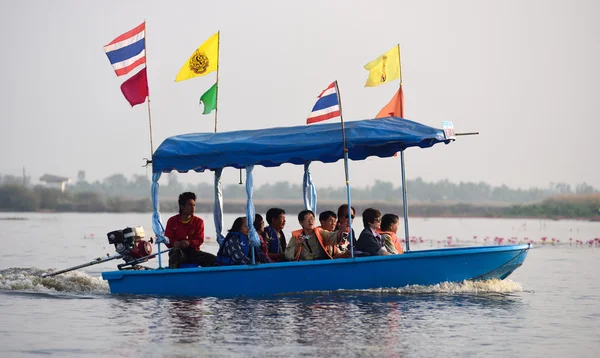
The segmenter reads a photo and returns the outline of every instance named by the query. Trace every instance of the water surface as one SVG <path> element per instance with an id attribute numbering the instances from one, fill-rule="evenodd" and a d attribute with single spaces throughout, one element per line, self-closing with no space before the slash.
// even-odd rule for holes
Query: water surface
<path id="1" fill-rule="evenodd" d="M 346 292 L 326 292 L 257 299 L 220 299 L 212 298 L 182 299 L 155 297 L 111 296 L 99 273 L 116 268 L 116 261 L 41 280 L 39 275 L 48 270 L 72 266 L 115 252 L 106 240 L 106 233 L 129 225 L 144 225 L 147 233 L 152 229 L 148 214 L 0 214 L 27 220 L 0 220 L 1 243 L 4 250 L 0 262 L 0 357 L 41 356 L 78 357 L 87 356 L 133 357 L 262 356 L 390 356 L 424 357 L 457 356 L 594 357 L 600 348 L 600 248 L 576 245 L 573 241 L 600 238 L 600 223 L 569 221 L 462 219 L 411 219 L 411 234 L 424 240 L 413 244 L 413 250 L 447 245 L 448 236 L 452 236 L 452 245 L 489 245 L 495 236 L 539 241 L 544 236 L 561 240 L 557 245 L 538 244 L 530 252 L 524 265 L 505 281 L 415 286 L 396 289 Z M 210 215 L 201 215 L 206 218 L 207 236 L 214 232 Z M 203 248 L 215 253 L 217 245 L 209 239 Z M 293 215 L 289 215 L 287 231 L 295 230 Z M 225 215 L 226 226 L 233 221 L 235 215 Z"/>

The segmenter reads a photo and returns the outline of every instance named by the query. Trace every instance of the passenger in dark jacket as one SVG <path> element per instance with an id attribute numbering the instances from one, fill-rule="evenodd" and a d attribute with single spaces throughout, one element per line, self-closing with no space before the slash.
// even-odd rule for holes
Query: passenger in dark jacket
<path id="1" fill-rule="evenodd" d="M 363 223 L 365 228 L 361 233 L 357 241 L 355 248 L 357 250 L 368 256 L 383 255 L 389 255 L 386 249 L 384 240 L 378 232 L 381 225 L 381 214 L 377 209 L 369 208 L 362 212 Z"/>
<path id="2" fill-rule="evenodd" d="M 269 226 L 264 229 L 265 238 L 268 242 L 268 255 L 274 262 L 285 261 L 286 238 L 283 232 L 286 223 L 285 210 L 280 208 L 271 208 L 266 213 L 266 220 Z"/>
<path id="3" fill-rule="evenodd" d="M 238 217 L 234 222 L 224 241 L 220 246 L 215 263 L 215 265 L 221 266 L 224 265 L 238 265 L 251 264 L 252 262 L 251 256 L 253 252 L 249 250 L 254 250 L 255 262 L 260 263 L 270 262 L 261 251 L 262 250 L 253 247 L 248 237 L 249 232 L 246 217 Z"/>

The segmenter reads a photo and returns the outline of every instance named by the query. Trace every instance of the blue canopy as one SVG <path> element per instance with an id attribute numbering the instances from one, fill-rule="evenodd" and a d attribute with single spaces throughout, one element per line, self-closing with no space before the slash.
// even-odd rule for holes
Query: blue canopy
<path id="1" fill-rule="evenodd" d="M 199 172 L 227 167 L 244 168 L 253 165 L 272 167 L 287 163 L 302 165 L 311 161 L 318 161 L 326 163 L 335 162 L 344 157 L 342 136 L 340 121 L 325 124 L 309 125 L 215 133 L 202 133 L 178 135 L 168 138 L 158 147 L 153 156 L 152 166 L 154 173 L 175 171 L 184 172 L 191 170 Z M 370 156 L 389 157 L 400 151 L 413 146 L 425 148 L 441 142 L 449 143 L 442 130 L 401 118 L 390 117 L 381 119 L 373 119 L 345 122 L 346 144 L 350 160 L 362 160 Z"/>

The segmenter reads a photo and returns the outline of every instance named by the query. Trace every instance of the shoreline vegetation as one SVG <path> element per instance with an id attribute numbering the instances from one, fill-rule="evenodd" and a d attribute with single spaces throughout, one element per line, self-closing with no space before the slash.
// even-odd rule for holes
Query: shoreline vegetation
<path id="1" fill-rule="evenodd" d="M 578 186 L 575 192 L 563 184 L 557 184 L 553 190 L 531 189 L 527 191 L 503 187 L 493 188 L 483 183 L 467 183 L 453 184 L 449 182 L 428 183 L 419 180 L 408 182 L 409 196 L 418 199 L 408 201 L 408 217 L 443 218 L 534 218 L 558 220 L 569 219 L 600 221 L 600 192 L 589 186 Z M 148 213 L 152 211 L 149 180 L 145 179 L 143 186 L 138 182 L 135 188 L 127 188 L 128 181 L 118 183 L 79 183 L 69 187 L 63 192 L 59 189 L 39 185 L 35 186 L 12 183 L 0 182 L 0 212 L 41 212 L 124 213 L 129 212 Z M 353 205 L 359 214 L 368 207 L 378 208 L 382 213 L 395 213 L 402 217 L 403 208 L 400 188 L 394 188 L 391 183 L 377 182 L 373 187 L 353 189 Z M 255 205 L 257 213 L 265 213 L 270 207 L 282 207 L 289 213 L 295 213 L 304 209 L 301 186 L 284 183 L 267 184 L 255 189 Z M 213 212 L 212 186 L 207 184 L 184 186 L 170 179 L 169 185 L 161 188 L 160 211 L 166 213 L 177 212 L 177 194 L 186 191 L 195 191 L 198 197 L 196 211 L 201 212 Z M 243 185 L 229 185 L 224 188 L 223 209 L 225 213 L 241 213 L 245 211 L 245 189 Z M 318 191 L 318 211 L 331 210 L 336 211 L 338 206 L 345 202 L 345 188 L 324 188 Z M 512 202 L 499 200 L 498 191 L 503 191 L 506 197 L 512 198 Z M 522 197 L 530 199 L 533 195 L 539 199 L 524 201 Z M 422 200 L 433 194 L 435 199 Z M 470 201 L 461 197 L 460 193 L 469 197 Z M 443 195 L 438 194 L 441 185 Z M 478 192 L 472 188 L 479 188 Z"/>

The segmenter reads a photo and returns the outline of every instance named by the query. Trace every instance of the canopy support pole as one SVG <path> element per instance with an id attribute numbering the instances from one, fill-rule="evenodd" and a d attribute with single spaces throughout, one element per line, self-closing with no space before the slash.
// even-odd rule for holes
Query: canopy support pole
<path id="1" fill-rule="evenodd" d="M 261 242 L 257 232 L 253 224 L 255 217 L 255 207 L 252 200 L 253 194 L 253 173 L 254 165 L 249 165 L 251 166 L 246 167 L 246 190 L 247 198 L 246 211 L 247 225 L 249 229 L 248 237 L 252 247 L 251 254 L 252 264 L 255 264 L 255 248 L 260 248 Z"/>
<path id="2" fill-rule="evenodd" d="M 159 253 L 158 258 L 159 269 L 162 269 L 161 248 L 161 243 L 168 243 L 168 239 L 164 235 L 165 229 L 162 223 L 160 214 L 159 209 L 159 184 L 158 182 L 161 176 L 161 172 L 157 173 L 153 173 L 152 176 L 152 189 L 151 187 L 152 197 L 153 213 L 152 224 L 153 230 L 156 236 L 157 249 Z"/>
<path id="3" fill-rule="evenodd" d="M 405 169 L 404 150 L 400 151 L 401 163 L 401 169 L 402 185 L 403 207 L 404 224 L 405 234 L 406 248 L 406 252 L 410 252 L 409 243 L 409 228 L 408 224 L 407 203 L 407 194 L 405 174 Z"/>
<path id="4" fill-rule="evenodd" d="M 346 188 L 347 192 L 348 212 L 349 234 L 349 242 L 351 257 L 354 258 L 354 239 L 352 236 L 352 217 L 351 193 L 349 176 L 348 161 L 348 150 L 346 146 L 345 126 L 344 125 L 342 108 L 341 95 L 338 86 L 337 79 L 335 82 L 335 87 L 338 98 L 340 113 L 341 126 L 342 132 L 343 142 L 344 162 L 345 170 Z"/>
<path id="5" fill-rule="evenodd" d="M 216 238 L 219 245 L 222 245 L 224 241 L 223 230 L 223 212 L 222 197 L 223 199 L 222 190 L 222 184 L 221 179 L 223 168 L 215 169 L 214 176 L 214 208 L 213 213 L 214 221 L 216 232 Z"/>
<path id="6" fill-rule="evenodd" d="M 311 162 L 309 161 L 304 164 L 303 189 L 303 197 L 304 201 L 305 209 L 310 210 L 317 216 L 317 195 L 312 178 L 310 171 L 310 166 Z"/>
<path id="7" fill-rule="evenodd" d="M 348 213 L 349 233 L 348 233 L 351 257 L 354 258 L 354 239 L 352 235 L 353 231 L 352 226 L 352 214 L 351 195 L 351 191 L 349 181 L 348 158 L 348 152 L 346 148 L 344 148 L 345 171 L 346 179 L 347 198 L 348 206 Z"/>

